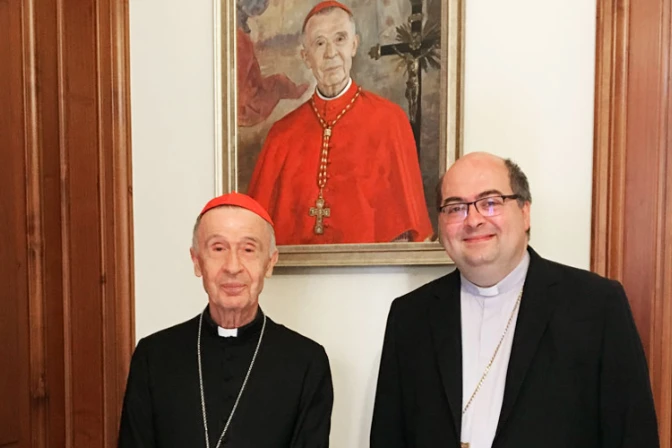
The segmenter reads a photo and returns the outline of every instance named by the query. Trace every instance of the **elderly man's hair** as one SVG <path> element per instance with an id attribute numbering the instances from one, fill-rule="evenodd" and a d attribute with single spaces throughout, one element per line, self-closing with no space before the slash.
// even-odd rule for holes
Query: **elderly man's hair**
<path id="1" fill-rule="evenodd" d="M 352 32 L 353 36 L 356 35 L 356 25 L 355 21 L 354 16 L 341 8 L 336 6 L 330 6 L 319 11 L 312 16 L 310 18 L 306 23 L 307 24 L 314 17 L 326 14 L 334 10 L 340 10 L 347 14 L 349 18 L 350 22 L 352 26 Z M 306 26 L 302 28 L 300 40 L 303 47 L 305 47 L 305 30 Z"/>
<path id="2" fill-rule="evenodd" d="M 272 225 L 268 222 L 264 220 L 270 235 L 269 248 L 269 258 L 277 250 L 276 243 L 276 239 L 274 229 Z M 192 248 L 197 254 L 199 250 L 198 243 L 198 239 L 197 232 L 203 215 L 199 215 L 193 227 L 192 236 Z M 222 208 L 243 208 L 238 206 L 230 205 L 221 205 L 213 208 L 213 209 Z"/>

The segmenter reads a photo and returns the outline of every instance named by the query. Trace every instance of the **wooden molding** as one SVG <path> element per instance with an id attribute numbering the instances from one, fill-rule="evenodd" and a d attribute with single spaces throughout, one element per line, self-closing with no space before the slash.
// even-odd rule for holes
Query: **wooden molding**
<path id="1" fill-rule="evenodd" d="M 656 63 L 659 72 L 657 121 L 652 124 L 658 131 L 656 138 L 653 142 L 657 152 L 653 164 L 657 169 L 652 170 L 651 175 L 657 180 L 652 186 L 655 190 L 654 208 L 656 233 L 655 231 L 654 256 L 652 262 L 654 266 L 654 283 L 652 287 L 652 320 L 649 334 L 652 344 L 649 357 L 651 370 L 652 384 L 656 400 L 662 448 L 672 448 L 672 253 L 672 178 L 672 101 L 672 56 L 672 6 L 670 1 L 660 2 L 659 54 Z"/>
<path id="2" fill-rule="evenodd" d="M 599 0 L 597 4 L 597 23 L 594 126 L 593 191 L 591 242 L 591 269 L 601 275 L 616 278 L 622 278 L 622 269 L 621 258 L 616 255 L 622 252 L 623 228 L 622 218 L 625 188 L 624 168 L 625 162 L 625 133 L 627 98 L 627 78 L 628 56 L 627 49 L 628 21 L 630 4 L 629 0 Z"/>
<path id="3" fill-rule="evenodd" d="M 28 270 L 28 299 L 29 333 L 29 355 L 31 447 L 48 447 L 47 358 L 47 321 L 44 261 L 44 224 L 40 211 L 42 207 L 42 166 L 39 129 L 37 85 L 36 25 L 35 6 L 33 0 L 26 0 L 23 5 L 22 15 L 23 43 L 24 121 L 23 126 L 25 155 L 26 221 L 26 240 L 28 252 L 27 266 Z"/>
<path id="4" fill-rule="evenodd" d="M 596 77 L 591 268 L 596 272 L 622 282 L 628 295 L 647 356 L 658 417 L 662 448 L 672 448 L 672 251 L 672 182 L 668 173 L 672 173 L 671 93 L 670 66 L 672 19 L 670 1 L 647 0 L 597 0 Z"/>
<path id="5" fill-rule="evenodd" d="M 111 80 L 109 85 L 110 125 L 111 145 L 107 153 L 111 173 L 108 209 L 113 211 L 113 223 L 109 235 L 115 251 L 110 255 L 108 266 L 113 267 L 115 273 L 110 292 L 112 299 L 105 315 L 113 315 L 114 319 L 105 331 L 106 348 L 109 352 L 106 358 L 105 400 L 106 418 L 105 422 L 106 446 L 116 448 L 116 443 L 121 409 L 131 357 L 135 346 L 134 278 L 131 147 L 130 94 L 130 72 L 129 9 L 127 1 L 104 0 L 105 8 L 100 14 L 101 20 L 109 20 L 109 57 Z M 123 269 L 114 268 L 122 265 Z"/>

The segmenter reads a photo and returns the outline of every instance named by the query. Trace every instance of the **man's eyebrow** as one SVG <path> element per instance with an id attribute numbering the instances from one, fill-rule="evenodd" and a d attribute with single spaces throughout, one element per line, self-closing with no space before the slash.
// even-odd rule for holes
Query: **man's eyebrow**
<path id="1" fill-rule="evenodd" d="M 213 240 L 223 238 L 222 235 L 218 234 L 212 234 L 206 238 L 205 243 L 207 245 Z"/>
<path id="2" fill-rule="evenodd" d="M 490 189 L 492 190 L 487 190 L 478 194 L 476 197 L 477 199 L 495 195 L 502 195 L 504 194 L 500 191 L 495 189 Z"/>
<path id="3" fill-rule="evenodd" d="M 261 239 L 256 237 L 251 236 L 247 236 L 242 239 L 243 244 L 244 243 L 253 243 L 257 245 L 261 245 Z"/>
<path id="4" fill-rule="evenodd" d="M 452 202 L 465 202 L 464 198 L 460 197 L 452 196 L 443 200 L 443 204 L 446 204 Z"/>
<path id="5" fill-rule="evenodd" d="M 476 200 L 486 197 L 496 195 L 502 195 L 501 191 L 494 189 L 490 189 L 492 190 L 487 190 L 480 193 L 476 196 Z M 444 205 L 448 203 L 455 202 L 469 202 L 462 197 L 452 196 L 445 199 L 442 203 Z"/>
<path id="6" fill-rule="evenodd" d="M 240 242 L 244 244 L 253 243 L 257 245 L 261 245 L 261 239 L 253 236 L 244 236 Z M 214 234 L 205 239 L 205 243 L 206 245 L 210 244 L 213 240 L 225 240 L 224 236 L 220 234 Z"/>

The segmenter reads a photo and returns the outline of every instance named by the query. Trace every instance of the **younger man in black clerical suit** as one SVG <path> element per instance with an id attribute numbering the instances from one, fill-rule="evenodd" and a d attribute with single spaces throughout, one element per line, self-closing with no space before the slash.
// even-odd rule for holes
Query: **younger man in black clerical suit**
<path id="1" fill-rule="evenodd" d="M 644 353 L 622 285 L 588 272 L 545 260 L 528 246 L 531 197 L 527 178 L 515 163 L 484 153 L 472 153 L 458 160 L 442 178 L 439 225 L 442 244 L 458 269 L 394 301 L 389 313 L 378 380 L 371 433 L 371 448 L 655 448 L 659 446 L 656 417 Z"/>

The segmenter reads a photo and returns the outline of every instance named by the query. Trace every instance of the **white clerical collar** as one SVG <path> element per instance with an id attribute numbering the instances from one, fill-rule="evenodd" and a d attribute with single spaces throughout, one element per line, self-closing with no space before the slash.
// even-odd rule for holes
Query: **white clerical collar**
<path id="1" fill-rule="evenodd" d="M 344 95 L 350 88 L 352 84 L 352 78 L 349 78 L 348 82 L 346 86 L 339 94 L 334 97 L 325 97 L 316 87 L 316 92 L 319 98 L 328 101 L 336 99 Z"/>
<path id="2" fill-rule="evenodd" d="M 526 250 L 524 255 L 517 267 L 498 283 L 490 287 L 481 287 L 471 282 L 460 273 L 461 283 L 462 290 L 471 294 L 484 297 L 493 297 L 507 292 L 524 282 L 527 272 L 529 266 L 530 258 L 528 251 Z"/>
<path id="3" fill-rule="evenodd" d="M 238 335 L 238 328 L 230 329 L 225 328 L 218 326 L 218 335 L 221 337 L 237 337 Z"/>

